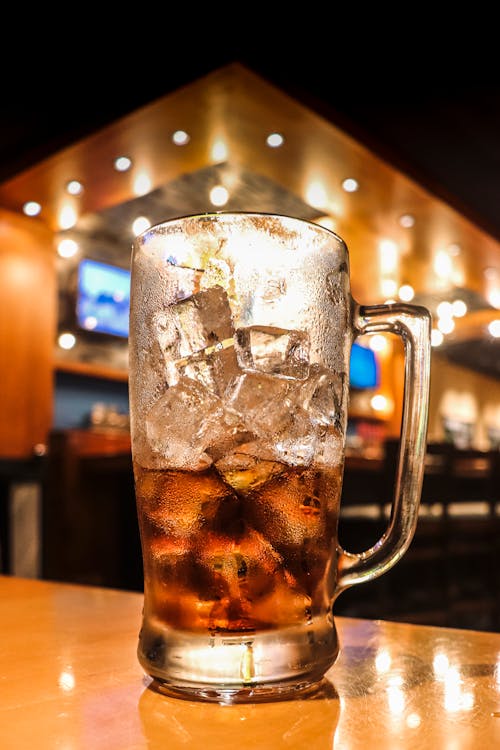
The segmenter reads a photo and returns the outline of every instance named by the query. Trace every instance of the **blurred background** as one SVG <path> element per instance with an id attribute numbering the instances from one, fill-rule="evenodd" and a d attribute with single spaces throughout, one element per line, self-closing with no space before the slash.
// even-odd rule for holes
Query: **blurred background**
<path id="1" fill-rule="evenodd" d="M 179 48 L 155 40 L 101 28 L 82 47 L 81 34 L 42 38 L 33 28 L 23 33 L 24 66 L 12 64 L 12 54 L 4 47 L 0 155 L 0 382 L 4 410 L 0 422 L 0 543 L 2 572 L 133 589 L 143 586 L 131 471 L 127 383 L 128 273 L 132 238 L 153 223 L 176 216 L 214 210 L 246 210 L 284 213 L 315 221 L 341 234 L 350 249 L 353 296 L 364 305 L 395 300 L 425 304 L 433 315 L 429 448 L 417 537 L 403 562 L 381 580 L 343 594 L 335 609 L 343 614 L 497 630 L 500 624 L 498 599 L 500 479 L 500 215 L 500 85 L 484 18 L 479 37 L 472 18 L 462 30 L 413 18 L 394 33 L 347 34 L 348 26 L 321 32 L 313 25 L 283 40 L 274 27 L 253 42 L 198 43 L 178 25 Z M 376 541 L 387 524 L 396 460 L 403 389 L 403 351 L 396 338 L 376 336 L 359 340 L 351 364 L 351 395 L 340 541 L 349 549 L 364 549 Z"/>

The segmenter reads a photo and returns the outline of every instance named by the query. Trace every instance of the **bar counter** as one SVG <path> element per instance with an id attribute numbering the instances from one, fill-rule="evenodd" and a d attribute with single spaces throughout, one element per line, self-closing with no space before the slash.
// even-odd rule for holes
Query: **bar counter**
<path id="1" fill-rule="evenodd" d="M 375 621 L 337 618 L 342 653 L 315 696 L 268 704 L 222 706 L 165 697 L 152 690 L 135 657 L 142 602 L 140 594 L 0 576 L 0 749 L 5 750 L 55 750 L 206 750 L 244 748 L 248 750 L 300 750 L 433 749 L 455 750 L 500 748 L 500 635 Z"/>

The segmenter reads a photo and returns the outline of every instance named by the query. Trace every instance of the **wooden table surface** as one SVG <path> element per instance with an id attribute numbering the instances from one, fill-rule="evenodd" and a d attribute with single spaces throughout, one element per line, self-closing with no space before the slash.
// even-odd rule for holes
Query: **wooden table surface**
<path id="1" fill-rule="evenodd" d="M 77 750 L 235 750 L 379 750 L 423 748 L 431 750 L 491 749 L 500 747 L 500 635 L 365 620 L 337 619 L 342 651 L 336 665 L 328 672 L 323 691 L 315 697 L 271 704 L 224 706 L 171 699 L 151 691 L 135 656 L 142 600 L 139 594 L 4 577 L 0 577 L 0 749 Z"/>

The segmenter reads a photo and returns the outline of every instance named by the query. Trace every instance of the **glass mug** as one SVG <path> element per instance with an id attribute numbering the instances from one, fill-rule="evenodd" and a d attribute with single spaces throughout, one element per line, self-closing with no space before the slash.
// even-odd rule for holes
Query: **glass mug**
<path id="1" fill-rule="evenodd" d="M 430 340 L 428 311 L 404 304 L 359 306 L 351 299 L 347 247 L 339 237 L 318 225 L 288 217 L 259 214 L 220 213 L 175 219 L 152 227 L 137 238 L 133 251 L 130 327 L 130 391 L 133 462 L 144 569 L 144 611 L 138 651 L 139 662 L 163 690 L 221 702 L 274 699 L 318 683 L 335 660 L 339 648 L 332 611 L 333 600 L 347 587 L 375 578 L 394 566 L 409 545 L 416 525 L 423 470 L 429 384 Z M 372 548 L 360 554 L 347 553 L 339 546 L 337 530 L 345 448 L 350 350 L 354 336 L 383 330 L 398 334 L 406 345 L 405 388 L 399 463 L 391 518 L 386 533 Z"/>

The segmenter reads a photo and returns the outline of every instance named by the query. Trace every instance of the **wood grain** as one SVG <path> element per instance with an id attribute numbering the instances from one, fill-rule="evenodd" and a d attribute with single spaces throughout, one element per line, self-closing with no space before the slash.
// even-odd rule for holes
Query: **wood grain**
<path id="1" fill-rule="evenodd" d="M 54 362 L 55 371 L 85 376 L 99 378 L 121 382 L 128 382 L 128 372 L 115 367 L 107 366 L 100 363 L 92 363 L 76 361 L 76 360 L 58 358 Z"/>
<path id="2" fill-rule="evenodd" d="M 342 650 L 340 657 L 328 674 L 322 691 L 314 696 L 275 703 L 223 706 L 170 698 L 152 691 L 136 660 L 136 647 L 143 596 L 133 593 L 0 577 L 0 746 L 5 750 L 70 748 L 74 750 L 157 750 L 229 750 L 239 746 L 252 750 L 332 750 L 365 750 L 370 747 L 386 750 L 444 748 L 472 750 L 497 747 L 500 742 L 500 685 L 497 678 L 500 635 L 376 621 L 336 618 Z"/>
<path id="3" fill-rule="evenodd" d="M 52 416 L 52 369 L 56 314 L 55 271 L 51 232 L 41 223 L 0 209 L 0 389 L 2 404 L 2 413 L 0 419 L 0 457 L 11 458 L 30 457 L 36 443 L 46 443 Z"/>

